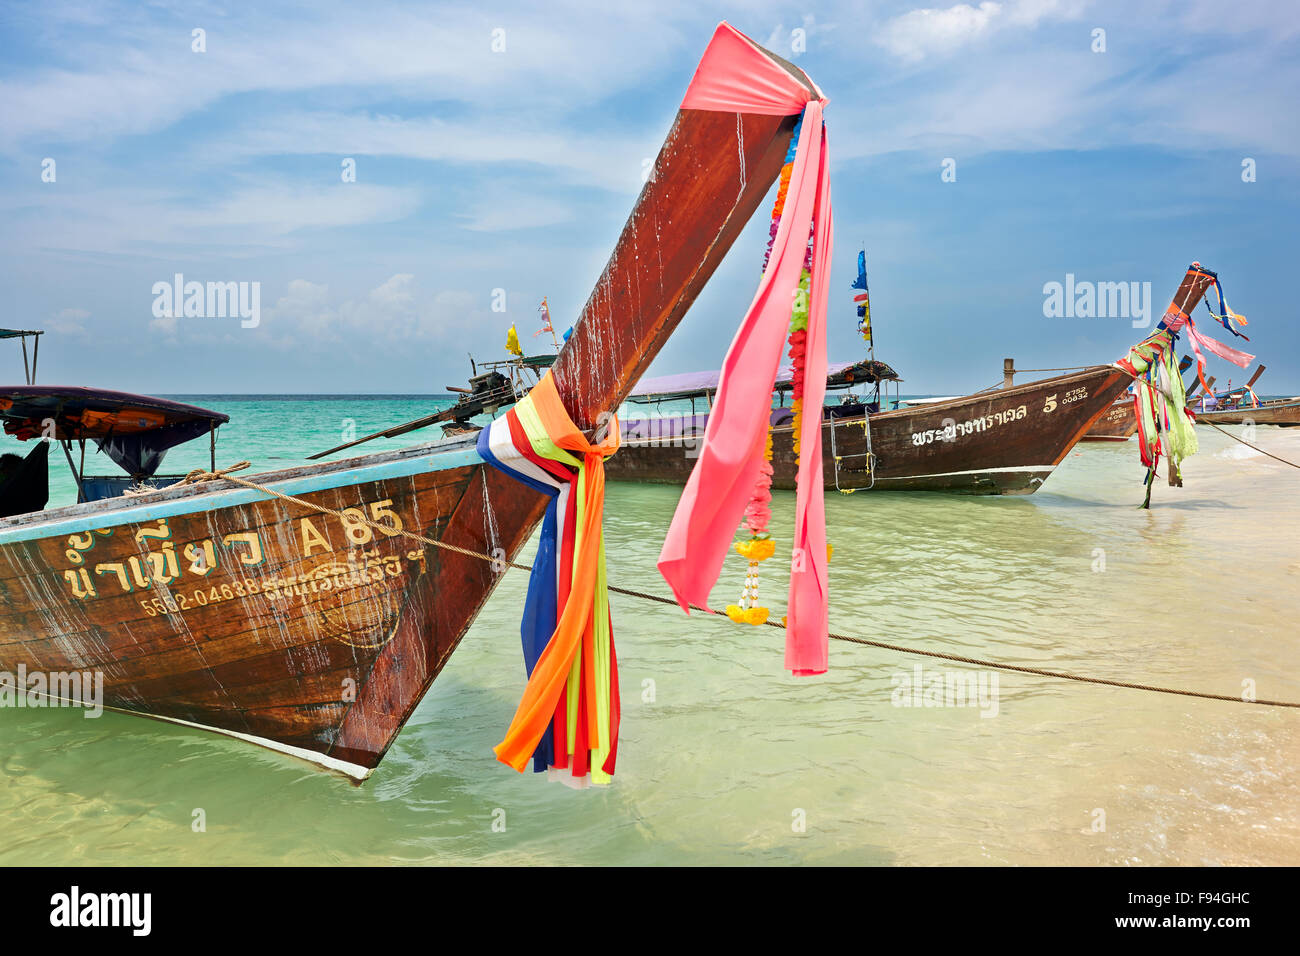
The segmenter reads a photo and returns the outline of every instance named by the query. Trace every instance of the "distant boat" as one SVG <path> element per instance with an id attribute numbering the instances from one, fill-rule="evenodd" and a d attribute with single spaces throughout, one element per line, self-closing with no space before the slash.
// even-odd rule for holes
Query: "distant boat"
<path id="1" fill-rule="evenodd" d="M 496 558 L 511 559 L 528 539 L 550 499 L 484 462 L 467 435 L 363 457 L 301 466 L 252 476 L 257 483 L 344 515 L 326 515 L 226 479 L 168 487 L 140 497 L 120 496 L 0 518 L 0 671 L 100 672 L 106 706 L 230 734 L 363 778 L 377 766 L 502 576 Z M 552 369 L 563 405 L 578 427 L 593 429 L 603 411 L 619 405 L 683 317 L 781 171 L 798 116 L 683 108 L 676 117 L 613 252 Z M 821 95 L 799 68 L 753 45 L 767 70 L 780 69 L 813 96 Z M 417 533 L 468 553 L 428 546 L 356 522 L 356 518 Z M 77 440 L 72 414 L 63 414 L 57 438 Z M 705 58 L 695 76 L 728 65 Z"/>
<path id="2" fill-rule="evenodd" d="M 1300 396 L 1264 401 L 1254 407 L 1249 405 L 1205 411 L 1200 411 L 1193 407 L 1198 422 L 1210 422 L 1218 424 L 1238 424 L 1251 423 L 1261 425 L 1275 425 L 1285 427 L 1300 425 Z"/>
<path id="3" fill-rule="evenodd" d="M 1261 363 L 1245 385 L 1209 395 L 1203 395 L 1197 401 L 1189 403 L 1189 407 L 1194 413 L 1198 422 L 1221 424 L 1240 424 L 1275 425 L 1285 427 L 1300 425 L 1300 396 L 1267 400 L 1260 400 L 1252 388 L 1266 368 Z"/>
<path id="4" fill-rule="evenodd" d="M 1117 398 L 1096 421 L 1080 440 L 1086 442 L 1111 441 L 1126 441 L 1137 431 L 1138 423 L 1131 395 L 1125 394 Z"/>
<path id="5" fill-rule="evenodd" d="M 864 383 L 874 389 L 871 397 L 823 408 L 823 471 L 825 488 L 838 490 L 943 491 L 976 494 L 1030 494 L 1043 484 L 1078 441 L 1109 411 L 1113 412 L 1132 379 L 1115 365 L 1100 366 L 1021 385 L 1012 385 L 1014 369 L 1009 358 L 1004 365 L 1004 386 L 961 397 L 914 400 L 886 409 L 882 389 L 901 381 L 890 367 L 876 361 L 830 365 L 827 390 L 844 390 Z M 687 399 L 704 403 L 703 411 L 676 417 L 630 419 L 623 423 L 625 446 L 605 467 L 608 479 L 685 485 L 708 421 L 707 407 L 717 387 L 718 372 L 644 380 L 632 391 L 631 400 L 647 403 Z M 773 488 L 794 489 L 796 469 L 789 410 L 778 407 L 773 413 Z M 1189 311 L 1202 299 L 1211 279 L 1199 270 L 1188 270 L 1175 297 Z M 775 402 L 784 403 L 789 374 L 778 376 Z"/>
<path id="6" fill-rule="evenodd" d="M 555 362 L 557 356 L 552 353 L 479 364 L 471 361 L 472 374 L 467 388 L 444 386 L 459 396 L 457 402 L 448 408 L 347 442 L 310 456 L 308 460 L 320 459 L 379 438 L 392 438 L 435 425 L 441 425 L 444 437 L 476 435 L 482 427 L 471 420 L 484 414 L 494 416 L 500 410 L 517 404 Z"/>
<path id="7" fill-rule="evenodd" d="M 1037 489 L 1130 380 L 1115 367 L 1101 366 L 1074 374 L 957 397 L 908 402 L 895 409 L 877 411 L 880 400 L 826 406 L 823 411 L 823 461 L 825 488 L 842 490 L 947 491 L 980 494 L 1028 494 Z M 630 419 L 623 423 L 624 442 L 620 452 L 605 465 L 608 479 L 684 485 L 695 462 L 692 451 L 702 439 L 709 414 L 702 413 L 664 418 Z M 794 489 L 796 469 L 790 409 L 779 406 L 773 413 L 773 488 Z M 664 380 L 653 379 L 639 384 L 631 399 L 644 401 L 663 394 Z M 706 388 L 691 394 L 678 392 L 674 398 L 707 400 Z M 847 388 L 833 373 L 827 383 L 828 390 Z M 893 380 L 869 378 L 864 381 L 872 385 Z M 832 370 L 853 367 L 831 365 Z"/>

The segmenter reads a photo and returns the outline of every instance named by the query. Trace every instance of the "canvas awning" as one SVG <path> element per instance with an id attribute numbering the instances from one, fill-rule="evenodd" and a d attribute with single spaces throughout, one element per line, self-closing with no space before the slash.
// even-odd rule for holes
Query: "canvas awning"
<path id="1" fill-rule="evenodd" d="M 0 423 L 6 433 L 24 441 L 48 436 L 60 440 L 93 440 L 107 456 L 134 477 L 154 475 L 168 449 L 203 435 L 229 420 L 228 415 L 183 403 L 127 393 L 77 387 L 39 386 L 0 386 Z"/>

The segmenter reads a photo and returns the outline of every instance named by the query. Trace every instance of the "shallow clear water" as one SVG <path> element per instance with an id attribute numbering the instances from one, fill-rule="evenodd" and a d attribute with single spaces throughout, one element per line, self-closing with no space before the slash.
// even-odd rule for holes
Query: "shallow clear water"
<path id="1" fill-rule="evenodd" d="M 525 575 L 508 575 L 374 776 L 361 787 L 288 757 L 212 734 L 114 713 L 90 721 L 74 710 L 0 710 L 0 863 L 681 863 L 742 862 L 1117 864 L 1300 863 L 1300 712 L 1000 674 L 996 717 L 971 707 L 905 708 L 892 704 L 895 679 L 971 668 L 833 641 L 829 675 L 795 680 L 782 671 L 781 634 L 613 596 L 625 714 L 618 772 L 612 787 L 578 792 L 507 770 L 492 757 L 524 685 L 517 629 Z M 1135 509 L 1143 494 L 1135 446 L 1079 446 L 1037 495 L 1001 498 L 862 493 L 828 496 L 833 630 L 970 656 L 1235 695 L 1252 679 L 1258 697 L 1300 700 L 1296 624 L 1300 610 L 1300 473 L 1202 428 L 1202 452 L 1186 464 L 1183 490 L 1157 483 L 1151 512 Z M 219 466 L 247 457 L 260 469 L 284 466 L 339 441 L 344 418 L 355 419 L 357 435 L 428 411 L 429 398 L 234 401 L 220 397 L 194 400 L 233 415 L 217 453 Z M 613 583 L 663 593 L 654 562 L 679 492 L 674 488 L 612 484 L 606 526 Z M 1255 443 L 1300 462 L 1300 431 L 1260 427 Z M 733 556 L 713 596 L 717 606 L 736 600 L 744 566 Z M 793 495 L 776 493 L 772 533 L 788 542 Z M 206 447 L 176 451 L 164 471 L 206 466 Z M 776 567 L 764 568 L 765 597 L 780 614 L 784 592 Z M 206 833 L 190 827 L 196 808 L 206 815 Z M 56 487 L 57 502 L 70 501 L 71 483 Z"/>

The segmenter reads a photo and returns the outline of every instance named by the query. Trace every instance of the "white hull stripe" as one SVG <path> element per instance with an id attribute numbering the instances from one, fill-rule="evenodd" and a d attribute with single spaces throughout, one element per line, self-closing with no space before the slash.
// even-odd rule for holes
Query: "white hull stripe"
<path id="1" fill-rule="evenodd" d="M 96 510 L 90 502 L 83 513 L 44 522 L 0 529 L 0 544 L 81 533 L 87 530 L 153 522 L 157 519 L 196 514 L 273 499 L 271 495 L 252 489 L 237 487 L 232 489 L 175 498 L 151 504 L 147 503 L 108 510 Z M 325 471 L 292 478 L 268 479 L 265 484 L 282 493 L 296 495 L 346 488 L 350 486 L 479 464 L 483 461 L 473 449 L 428 454 L 341 470 Z"/>
<path id="2" fill-rule="evenodd" d="M 117 708 L 107 708 L 123 713 L 151 718 L 228 736 L 278 752 L 312 762 L 328 769 L 340 772 L 358 781 L 362 781 L 368 778 L 375 768 L 368 768 L 323 754 L 264 738 L 236 731 L 223 729 L 158 714 L 149 714 Z"/>
<path id="3" fill-rule="evenodd" d="M 967 475 L 975 475 L 999 473 L 1039 473 L 1050 474 L 1056 466 L 1052 465 L 1038 465 L 1036 466 L 1022 466 L 987 468 L 920 475 L 910 475 L 893 477 L 877 476 L 876 482 L 891 481 L 907 481 L 931 478 L 937 478 Z"/>
<path id="4" fill-rule="evenodd" d="M 306 760 L 331 770 L 342 773 L 359 781 L 366 780 L 375 768 L 368 768 L 313 751 L 245 733 L 211 726 L 159 714 L 147 713 L 103 704 L 103 710 L 168 722 L 234 738 L 291 756 Z M 38 693 L 45 700 L 59 701 L 78 706 L 84 706 L 83 702 L 55 695 Z"/>

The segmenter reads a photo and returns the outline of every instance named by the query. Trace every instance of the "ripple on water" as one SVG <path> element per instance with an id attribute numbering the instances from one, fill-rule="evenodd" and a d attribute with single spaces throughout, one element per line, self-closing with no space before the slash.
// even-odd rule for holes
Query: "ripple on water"
<path id="1" fill-rule="evenodd" d="M 360 788 L 289 758 L 198 731 L 111 713 L 91 722 L 71 711 L 6 711 L 0 724 L 0 862 L 144 864 L 564 863 L 1169 864 L 1297 863 L 1300 859 L 1300 744 L 1295 713 L 1000 674 L 997 717 L 981 718 L 979 708 L 894 707 L 895 679 L 964 668 L 873 648 L 834 643 L 828 676 L 794 679 L 782 670 L 782 634 L 613 596 L 625 712 L 615 785 L 577 793 L 503 768 L 492 755 L 523 688 L 517 625 L 525 579 L 511 573 L 495 594 L 373 778 Z M 1260 696 L 1300 699 L 1294 633 L 1300 553 L 1294 471 L 1207 431 L 1181 490 L 1156 485 L 1152 512 L 1137 511 L 1142 489 L 1134 448 L 1082 447 L 1033 497 L 996 499 L 904 494 L 828 495 L 833 630 L 975 657 L 1235 694 L 1250 680 Z M 233 414 L 221 446 L 252 459 L 299 455 L 334 444 L 343 417 L 363 433 L 426 409 L 422 402 L 279 401 L 207 403 Z M 624 586 L 665 592 L 654 566 L 678 489 L 611 484 L 607 528 L 610 579 Z M 1256 442 L 1286 457 L 1300 460 L 1300 435 L 1259 427 Z M 716 606 L 736 600 L 744 569 L 733 555 L 712 597 Z M 763 597 L 780 615 L 784 588 L 774 559 L 762 572 Z M 777 493 L 772 534 L 788 543 L 794 496 Z M 168 467 L 197 467 L 181 450 Z"/>

